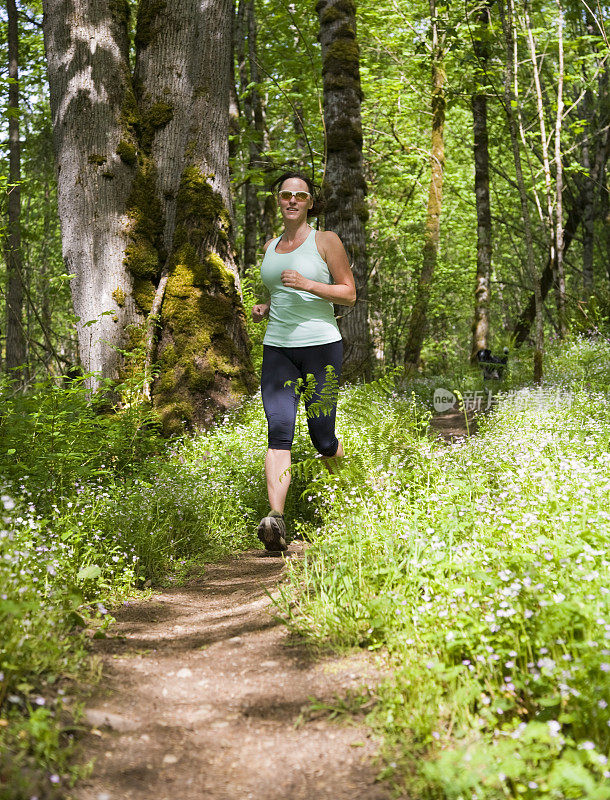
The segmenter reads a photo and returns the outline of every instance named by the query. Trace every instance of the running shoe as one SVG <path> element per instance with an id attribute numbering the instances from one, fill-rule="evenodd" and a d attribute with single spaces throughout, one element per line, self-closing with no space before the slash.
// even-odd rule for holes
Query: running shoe
<path id="1" fill-rule="evenodd" d="M 266 551 L 278 552 L 287 550 L 286 535 L 286 527 L 283 515 L 275 511 L 271 511 L 268 516 L 264 517 L 259 524 L 257 533 L 259 539 L 264 543 Z"/>

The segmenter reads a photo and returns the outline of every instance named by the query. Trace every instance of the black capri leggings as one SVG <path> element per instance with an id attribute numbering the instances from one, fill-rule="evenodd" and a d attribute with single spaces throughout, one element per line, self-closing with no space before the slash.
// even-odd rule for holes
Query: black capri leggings
<path id="1" fill-rule="evenodd" d="M 306 383 L 308 373 L 314 376 L 316 389 L 310 399 L 305 401 L 306 409 L 322 400 L 318 391 L 325 385 L 327 364 L 333 366 L 338 381 L 340 377 L 344 343 L 340 341 L 319 345 L 288 348 L 264 345 L 261 384 L 263 405 L 268 423 L 268 445 L 269 449 L 290 450 L 292 446 L 299 395 L 294 385 L 285 386 L 286 381 L 296 382 L 301 377 Z M 316 414 L 307 418 L 310 437 L 314 446 L 322 456 L 330 457 L 335 455 L 339 444 L 335 434 L 336 400 L 329 414 Z"/>

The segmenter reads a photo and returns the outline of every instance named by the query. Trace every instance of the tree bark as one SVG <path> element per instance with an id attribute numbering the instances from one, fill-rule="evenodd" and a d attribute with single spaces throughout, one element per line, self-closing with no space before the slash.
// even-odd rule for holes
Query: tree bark
<path id="1" fill-rule="evenodd" d="M 123 218 L 135 171 L 132 164 L 125 163 L 117 151 L 122 140 L 121 113 L 127 102 L 130 80 L 127 72 L 128 42 L 126 25 L 114 16 L 111 0 L 44 0 L 44 32 L 47 57 L 56 164 L 58 175 L 58 205 L 62 235 L 62 251 L 67 270 L 73 276 L 71 287 L 74 310 L 78 318 L 77 325 L 80 359 L 86 373 L 98 373 L 88 381 L 91 388 L 97 387 L 100 378 L 116 378 L 121 360 L 116 348 L 124 346 L 123 331 L 128 324 L 141 320 L 132 296 L 132 280 L 123 263 L 126 245 Z"/>
<path id="2" fill-rule="evenodd" d="M 340 236 L 352 265 L 357 294 L 356 305 L 350 309 L 341 308 L 338 322 L 345 344 L 343 373 L 346 381 L 370 378 L 372 353 L 368 316 L 367 263 L 365 224 L 368 218 L 362 151 L 361 103 L 363 97 L 360 84 L 359 51 L 356 36 L 356 10 L 353 0 L 318 0 L 315 8 L 319 15 L 323 70 L 324 117 L 326 132 L 326 167 L 323 189 L 327 202 L 325 221 L 326 228 L 334 231 Z"/>
<path id="3" fill-rule="evenodd" d="M 16 0 L 7 0 L 8 32 L 8 64 L 9 84 L 8 88 L 9 168 L 8 206 L 8 227 L 5 243 L 5 254 L 7 269 L 6 314 L 7 319 L 6 340 L 6 368 L 14 379 L 21 381 L 25 380 L 26 342 L 23 324 L 23 266 L 21 250 L 21 167 L 19 105 L 19 42 Z"/>
<path id="4" fill-rule="evenodd" d="M 230 407 L 253 383 L 234 256 L 230 242 L 231 216 L 228 164 L 229 95 L 231 75 L 231 8 L 229 0 L 180 0 L 170 3 L 142 0 L 137 11 L 135 79 L 129 73 L 127 26 L 130 5 L 112 0 L 45 0 L 45 33 L 59 182 L 59 198 L 64 257 L 72 274 L 75 309 L 81 318 L 79 333 L 80 355 L 86 369 L 114 379 L 127 374 L 130 361 L 145 369 L 145 387 L 151 384 L 149 370 L 159 332 L 159 375 L 153 386 L 153 398 L 168 433 L 209 422 L 214 412 Z M 127 364 L 113 346 L 132 352 Z"/>
<path id="5" fill-rule="evenodd" d="M 444 169 L 444 131 L 446 102 L 445 97 L 445 89 L 446 77 L 442 60 L 443 55 L 439 37 L 435 0 L 430 0 L 430 13 L 432 30 L 431 55 L 432 87 L 431 177 L 429 191 L 421 269 L 418 276 L 416 294 L 409 324 L 409 329 L 404 358 L 406 370 L 411 371 L 418 368 L 427 324 L 427 312 L 433 276 L 437 261 L 440 237 L 440 216 L 442 208 L 442 200 Z"/>
<path id="6" fill-rule="evenodd" d="M 487 94 L 485 90 L 474 93 L 471 103 L 473 118 L 475 181 L 475 197 L 477 217 L 477 269 L 475 291 L 475 302 L 471 361 L 475 364 L 478 351 L 488 348 L 490 303 L 491 293 L 490 288 L 492 253 L 488 134 L 487 125 Z M 487 40 L 490 23 L 490 8 L 486 2 L 478 16 L 479 31 L 474 40 L 474 52 L 478 62 L 478 67 L 475 79 L 479 84 L 487 81 L 486 74 L 489 57 L 489 49 Z"/>

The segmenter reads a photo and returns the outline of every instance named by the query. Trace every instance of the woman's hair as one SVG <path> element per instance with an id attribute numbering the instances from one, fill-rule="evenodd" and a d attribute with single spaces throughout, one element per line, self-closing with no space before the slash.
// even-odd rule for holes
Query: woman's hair
<path id="1" fill-rule="evenodd" d="M 313 207 L 307 211 L 307 217 L 317 217 L 324 212 L 325 206 L 324 202 L 317 193 L 318 188 L 311 178 L 301 172 L 295 171 L 288 171 L 283 173 L 277 178 L 273 182 L 270 186 L 270 191 L 280 190 L 283 183 L 290 178 L 298 178 L 306 183 L 313 199 Z"/>

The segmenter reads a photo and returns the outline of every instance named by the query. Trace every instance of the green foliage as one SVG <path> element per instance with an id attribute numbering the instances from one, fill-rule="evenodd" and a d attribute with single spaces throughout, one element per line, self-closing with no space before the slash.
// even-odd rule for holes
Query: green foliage
<path id="1" fill-rule="evenodd" d="M 48 379 L 39 383 L 27 394 L 16 393 L 10 381 L 0 383 L 0 402 L 4 410 L 0 420 L 0 471 L 7 482 L 17 485 L 21 482 L 37 492 L 45 510 L 60 497 L 67 495 L 74 485 L 106 474 L 127 475 L 136 464 L 160 449 L 156 431 L 158 425 L 150 409 L 141 404 L 128 404 L 121 414 L 96 413 L 96 405 L 106 404 L 104 386 L 93 403 L 89 403 L 82 378 L 63 384 L 56 379 Z M 113 386 L 114 392 L 120 394 L 122 389 L 128 398 L 133 389 L 127 384 Z"/>
<path id="2" fill-rule="evenodd" d="M 291 565 L 292 589 L 279 601 L 282 615 L 294 629 L 320 642 L 388 650 L 395 674 L 377 691 L 380 701 L 368 720 L 384 734 L 388 776 L 393 775 L 410 797 L 454 799 L 608 797 L 610 790 L 607 756 L 610 748 L 610 649 L 608 638 L 610 612 L 607 503 L 610 418 L 606 396 L 610 350 L 606 342 L 580 341 L 554 354 L 547 372 L 561 380 L 535 391 L 525 388 L 506 398 L 480 426 L 478 436 L 448 448 L 421 436 L 421 413 L 405 416 L 405 399 L 359 389 L 367 399 L 365 416 L 346 398 L 341 411 L 354 421 L 354 433 L 343 437 L 349 455 L 339 475 L 317 478 L 324 523 L 305 562 Z"/>

